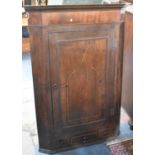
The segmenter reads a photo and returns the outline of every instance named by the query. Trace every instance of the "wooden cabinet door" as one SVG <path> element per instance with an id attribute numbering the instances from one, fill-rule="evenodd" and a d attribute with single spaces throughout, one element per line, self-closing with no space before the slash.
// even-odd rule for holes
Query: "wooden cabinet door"
<path id="1" fill-rule="evenodd" d="M 120 26 L 119 24 L 100 24 L 98 25 L 84 25 L 62 26 L 53 27 L 48 29 L 49 48 L 50 58 L 50 69 L 52 105 L 53 128 L 52 132 L 58 140 L 59 137 L 68 139 L 71 138 L 71 143 L 78 143 L 78 138 L 76 139 L 76 135 L 82 135 L 86 133 L 94 134 L 93 138 L 97 138 L 100 132 L 107 128 L 110 131 L 107 126 L 110 120 L 111 125 L 118 126 L 118 120 L 114 123 L 114 118 L 119 118 L 120 101 L 121 73 L 121 69 Z"/>

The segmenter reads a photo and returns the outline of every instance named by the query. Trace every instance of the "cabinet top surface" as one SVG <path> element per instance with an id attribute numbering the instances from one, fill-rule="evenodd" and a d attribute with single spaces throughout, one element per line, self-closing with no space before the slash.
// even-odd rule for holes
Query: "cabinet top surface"
<path id="1" fill-rule="evenodd" d="M 59 5 L 55 5 L 39 6 L 24 6 L 27 12 L 28 11 L 50 11 L 54 10 L 52 11 L 57 10 L 68 10 L 75 9 L 73 10 L 77 9 L 82 10 L 92 9 L 90 10 L 95 9 L 120 9 L 124 7 L 125 3 L 121 2 L 117 3 L 105 4 L 86 5 L 63 5 L 65 4 Z"/>

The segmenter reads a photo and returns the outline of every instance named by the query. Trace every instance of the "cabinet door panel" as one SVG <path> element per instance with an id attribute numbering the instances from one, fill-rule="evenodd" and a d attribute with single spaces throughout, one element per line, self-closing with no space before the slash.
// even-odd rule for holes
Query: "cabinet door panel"
<path id="1" fill-rule="evenodd" d="M 78 127 L 93 125 L 106 121 L 112 115 L 114 115 L 115 109 L 114 101 L 115 101 L 114 91 L 115 83 L 115 69 L 117 64 L 115 64 L 116 56 L 118 53 L 118 26 L 107 26 L 105 23 L 105 27 L 103 24 L 98 30 L 98 26 L 95 25 L 90 27 L 86 30 L 87 25 L 81 25 L 81 31 L 79 31 L 79 26 L 77 32 L 76 26 L 73 26 L 71 31 L 62 28 L 62 32 L 54 32 L 50 31 L 48 37 L 49 35 L 50 60 L 50 64 L 52 88 L 53 107 L 54 123 L 55 129 L 60 130 L 72 128 L 78 126 Z"/>
<path id="2" fill-rule="evenodd" d="M 66 42 L 61 44 L 59 48 L 62 53 L 60 57 L 60 75 L 61 73 L 60 82 L 60 93 L 63 112 L 65 120 L 64 121 L 66 125 L 80 124 L 92 121 L 98 119 L 102 118 L 102 112 L 104 109 L 104 104 L 102 107 L 102 102 L 106 102 L 104 96 L 106 96 L 104 89 L 105 87 L 105 61 L 106 39 L 93 39 L 93 38 L 89 40 L 73 41 Z M 96 59 L 100 57 L 103 59 Z"/>

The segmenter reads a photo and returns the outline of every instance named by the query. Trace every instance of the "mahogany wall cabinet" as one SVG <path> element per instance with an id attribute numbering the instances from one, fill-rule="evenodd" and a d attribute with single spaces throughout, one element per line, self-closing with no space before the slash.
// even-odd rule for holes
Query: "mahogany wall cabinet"
<path id="1" fill-rule="evenodd" d="M 50 153 L 64 150 L 80 146 L 87 145 L 102 141 L 118 133 L 120 116 L 121 91 L 122 75 L 123 28 L 123 23 L 121 20 L 121 15 L 120 10 L 123 6 L 123 4 L 112 4 L 110 5 L 71 6 L 47 6 L 45 7 L 27 6 L 26 9 L 29 14 L 29 26 L 31 42 L 31 47 L 32 63 L 36 110 L 37 121 L 39 140 L 40 151 Z"/>

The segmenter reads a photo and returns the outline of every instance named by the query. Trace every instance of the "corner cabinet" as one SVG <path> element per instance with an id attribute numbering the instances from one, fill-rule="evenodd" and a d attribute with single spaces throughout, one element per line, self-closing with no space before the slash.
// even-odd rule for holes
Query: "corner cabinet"
<path id="1" fill-rule="evenodd" d="M 29 14 L 29 26 L 31 41 L 31 48 L 33 76 L 35 97 L 36 112 L 40 151 L 48 153 L 51 153 L 85 145 L 89 145 L 98 142 L 103 141 L 110 137 L 114 136 L 118 133 L 119 125 L 120 113 L 121 93 L 122 73 L 123 30 L 123 23 L 121 20 L 120 8 L 124 5 L 120 4 L 114 4 L 112 5 L 71 6 L 44 6 L 46 7 L 27 6 L 26 9 Z"/>

